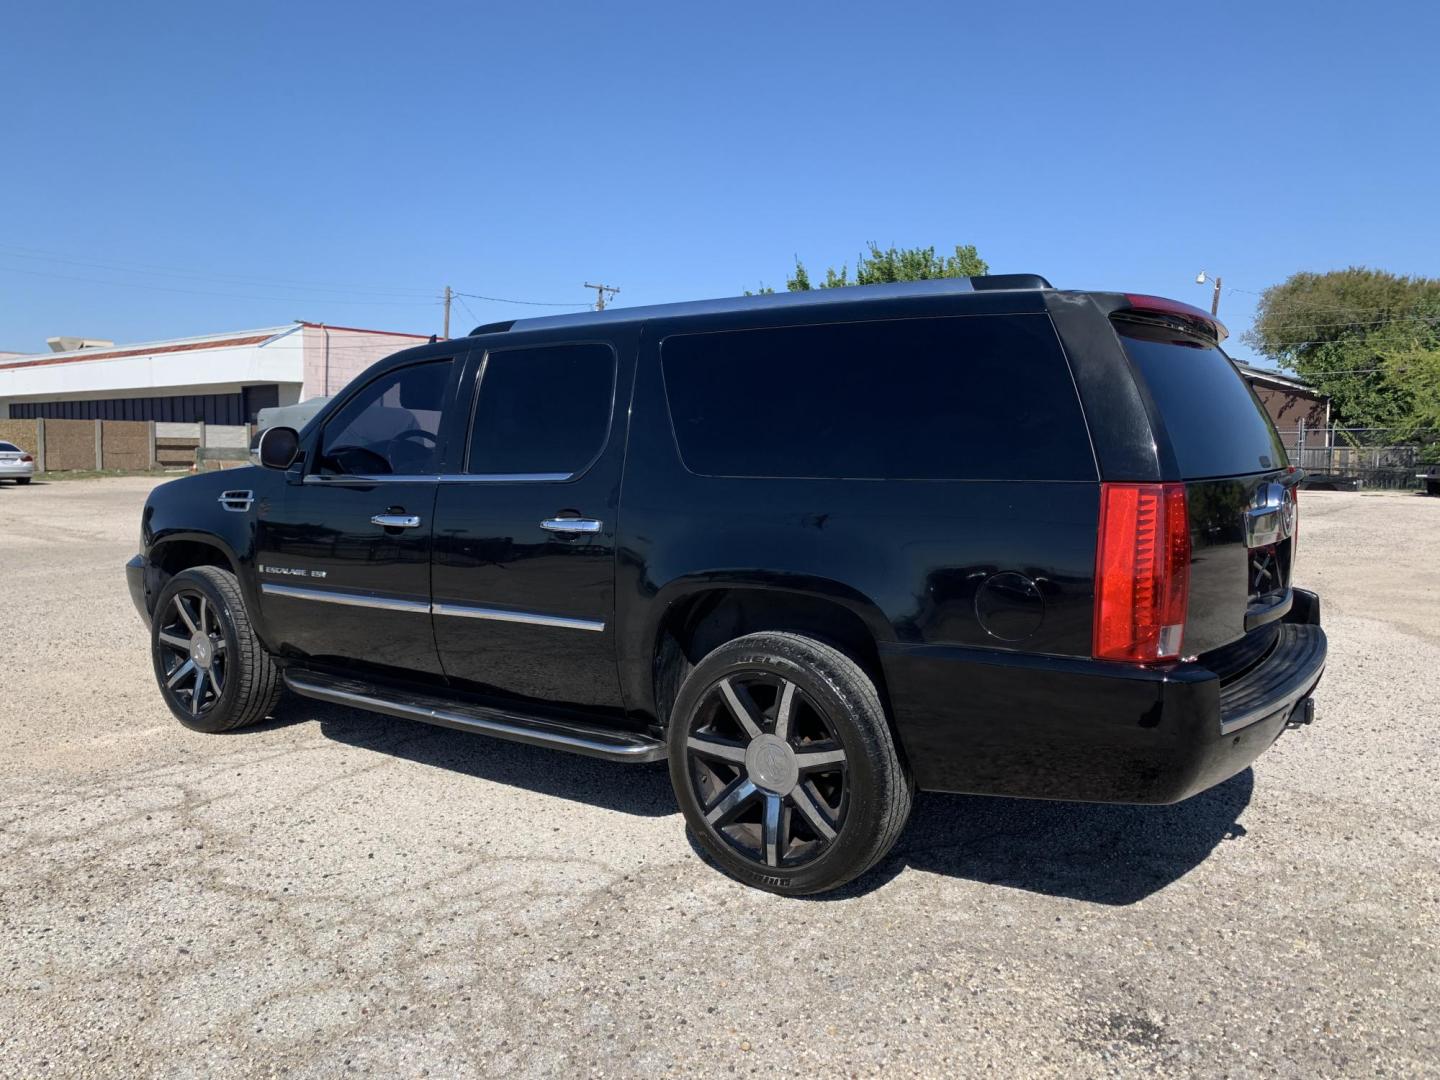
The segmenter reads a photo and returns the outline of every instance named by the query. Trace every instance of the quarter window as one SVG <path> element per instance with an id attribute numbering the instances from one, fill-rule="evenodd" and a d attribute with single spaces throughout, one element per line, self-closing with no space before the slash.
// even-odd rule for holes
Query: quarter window
<path id="1" fill-rule="evenodd" d="M 487 475 L 574 474 L 584 470 L 602 450 L 609 429 L 614 393 L 616 360 L 609 345 L 591 343 L 508 349 L 488 354 L 480 378 L 470 440 L 468 472 Z"/>
<path id="2" fill-rule="evenodd" d="M 1095 480 L 1097 473 L 1076 389 L 1052 325 L 1044 314 L 910 319 L 786 327 L 674 336 L 662 342 L 662 362 L 673 425 L 682 459 L 691 472 L 715 476 L 843 478 L 868 479 Z"/>
<path id="3" fill-rule="evenodd" d="M 333 475 L 430 475 L 438 472 L 441 413 L 452 362 L 445 360 L 412 365 L 391 371 L 374 380 L 353 396 L 325 426 L 317 472 Z"/>

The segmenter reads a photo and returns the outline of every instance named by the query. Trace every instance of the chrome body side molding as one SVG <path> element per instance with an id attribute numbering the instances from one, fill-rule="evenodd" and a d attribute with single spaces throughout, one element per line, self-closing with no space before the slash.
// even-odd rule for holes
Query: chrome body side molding
<path id="1" fill-rule="evenodd" d="M 450 603 L 433 603 L 431 609 L 435 615 L 482 619 L 599 632 L 604 630 L 606 623 L 602 620 L 587 619 L 499 609 L 471 605 Z"/>
<path id="2" fill-rule="evenodd" d="M 605 620 L 589 619 L 501 609 L 457 603 L 438 603 L 354 593 L 336 589 L 302 587 L 263 581 L 260 588 L 263 594 L 348 606 L 373 608 L 382 610 L 480 619 L 595 632 L 604 631 Z"/>

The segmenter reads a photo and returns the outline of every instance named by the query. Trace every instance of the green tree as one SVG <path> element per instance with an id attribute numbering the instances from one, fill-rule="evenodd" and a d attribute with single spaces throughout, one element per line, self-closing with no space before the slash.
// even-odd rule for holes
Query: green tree
<path id="1" fill-rule="evenodd" d="M 1411 430 L 1440 422 L 1440 402 L 1433 377 L 1440 343 L 1440 280 L 1409 277 L 1354 267 L 1322 274 L 1301 272 L 1262 293 L 1254 326 L 1244 339 L 1263 354 L 1304 377 L 1331 398 L 1334 415 L 1346 425 Z"/>
<path id="2" fill-rule="evenodd" d="M 979 276 L 989 273 L 988 264 L 980 257 L 974 245 L 955 245 L 954 255 L 939 255 L 933 246 L 922 248 L 899 248 L 893 246 L 883 250 L 873 240 L 867 244 L 868 251 L 857 256 L 854 278 L 850 277 L 848 263 L 838 270 L 827 268 L 824 278 L 817 284 L 813 284 L 803 262 L 796 256 L 794 273 L 786 280 L 788 291 L 808 291 L 814 288 L 829 288 L 942 278 Z M 774 289 L 761 285 L 759 293 L 773 293 Z"/>

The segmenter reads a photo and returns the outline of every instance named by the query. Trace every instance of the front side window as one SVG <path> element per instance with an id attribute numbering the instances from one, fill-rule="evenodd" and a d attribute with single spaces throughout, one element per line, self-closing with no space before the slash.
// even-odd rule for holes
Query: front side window
<path id="1" fill-rule="evenodd" d="M 587 343 L 508 349 L 488 354 L 480 376 L 469 447 L 468 473 L 485 475 L 574 475 L 584 470 L 601 452 L 609 430 L 616 374 L 615 354 L 607 344 Z"/>
<path id="2" fill-rule="evenodd" d="M 438 470 L 441 415 L 452 362 L 443 360 L 402 367 L 378 377 L 349 400 L 326 424 L 316 471 L 324 475 L 432 475 Z"/>

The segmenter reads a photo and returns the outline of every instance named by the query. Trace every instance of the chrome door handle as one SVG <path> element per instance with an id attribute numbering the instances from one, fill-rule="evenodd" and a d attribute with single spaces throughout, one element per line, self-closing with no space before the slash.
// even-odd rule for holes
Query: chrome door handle
<path id="1" fill-rule="evenodd" d="M 603 523 L 597 519 L 579 518 L 550 518 L 540 522 L 541 527 L 546 530 L 556 532 L 585 533 L 598 533 L 603 528 Z"/>
<path id="2" fill-rule="evenodd" d="M 372 524 L 388 528 L 417 528 L 421 523 L 420 517 L 416 515 L 392 514 L 376 514 L 370 520 Z"/>

